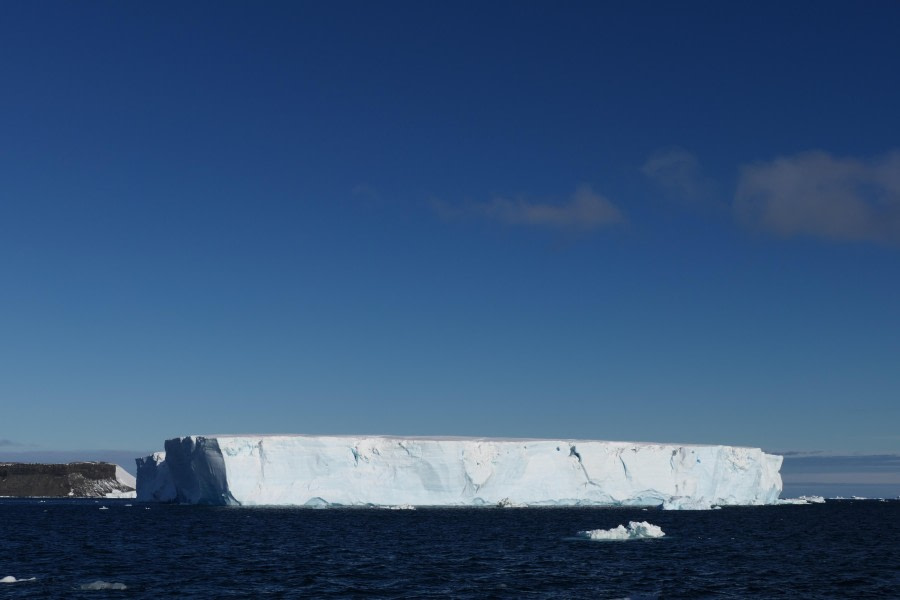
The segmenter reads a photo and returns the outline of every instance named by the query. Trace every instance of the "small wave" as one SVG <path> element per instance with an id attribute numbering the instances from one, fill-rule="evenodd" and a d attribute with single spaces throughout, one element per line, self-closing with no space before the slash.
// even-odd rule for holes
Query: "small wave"
<path id="1" fill-rule="evenodd" d="M 641 522 L 630 521 L 627 528 L 621 524 L 618 527 L 606 530 L 599 529 L 595 530 L 579 531 L 577 536 L 597 541 L 623 541 L 627 540 L 659 538 L 665 535 L 662 529 L 645 521 Z"/>
<path id="2" fill-rule="evenodd" d="M 30 581 L 34 581 L 36 578 L 17 579 L 16 577 L 12 576 L 6 576 L 0 579 L 0 583 L 18 583 Z"/>
<path id="3" fill-rule="evenodd" d="M 98 580 L 91 583 L 81 585 L 80 590 L 126 590 L 127 588 L 126 584 L 115 582 L 109 582 Z"/>

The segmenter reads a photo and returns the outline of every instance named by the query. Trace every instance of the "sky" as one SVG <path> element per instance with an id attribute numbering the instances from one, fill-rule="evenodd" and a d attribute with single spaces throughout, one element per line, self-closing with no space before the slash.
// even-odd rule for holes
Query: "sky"
<path id="1" fill-rule="evenodd" d="M 268 2 L 5 2 L 0 12 L 0 454 L 148 452 L 177 435 L 227 433 L 347 433 L 551 437 L 748 445 L 807 459 L 797 484 L 900 485 L 900 322 L 900 40 L 897 2 L 451 2 L 339 2 Z M 845 478 L 813 477 L 826 463 Z"/>

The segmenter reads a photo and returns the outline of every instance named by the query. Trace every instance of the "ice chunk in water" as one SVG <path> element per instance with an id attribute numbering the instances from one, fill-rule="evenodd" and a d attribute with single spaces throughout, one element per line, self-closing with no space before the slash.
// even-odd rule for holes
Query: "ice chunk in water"
<path id="1" fill-rule="evenodd" d="M 85 590 L 125 590 L 128 588 L 125 584 L 117 582 L 109 582 L 98 580 L 91 583 L 81 585 L 80 589 Z"/>
<path id="2" fill-rule="evenodd" d="M 0 583 L 17 583 L 31 581 L 33 581 L 37 578 L 18 579 L 13 576 L 6 576 L 0 579 Z"/>
<path id="3" fill-rule="evenodd" d="M 618 527 L 606 530 L 601 529 L 584 531 L 579 531 L 578 536 L 593 540 L 608 541 L 621 541 L 639 539 L 659 538 L 665 535 L 661 528 L 645 521 L 641 522 L 630 521 L 627 528 L 621 524 Z"/>

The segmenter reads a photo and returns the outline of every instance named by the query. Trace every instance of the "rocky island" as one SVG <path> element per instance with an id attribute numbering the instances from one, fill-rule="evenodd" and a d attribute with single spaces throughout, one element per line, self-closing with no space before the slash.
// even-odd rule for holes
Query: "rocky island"
<path id="1" fill-rule="evenodd" d="M 66 497 L 89 498 L 135 498 L 136 479 L 116 464 L 100 462 L 77 462 L 62 464 L 21 463 L 0 462 L 0 497 Z"/>

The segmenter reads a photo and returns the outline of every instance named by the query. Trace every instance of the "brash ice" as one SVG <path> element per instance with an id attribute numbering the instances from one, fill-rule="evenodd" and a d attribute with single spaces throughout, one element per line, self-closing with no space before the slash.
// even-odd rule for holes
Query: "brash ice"
<path id="1" fill-rule="evenodd" d="M 758 505 L 775 503 L 781 491 L 781 456 L 767 454 L 757 448 L 716 445 L 691 445 L 578 440 L 430 437 L 276 435 L 183 436 L 165 441 L 165 452 L 138 459 L 137 486 L 138 500 L 198 504 L 231 505 L 384 506 L 572 505 L 657 506 L 672 509 L 704 509 L 719 505 Z"/>

